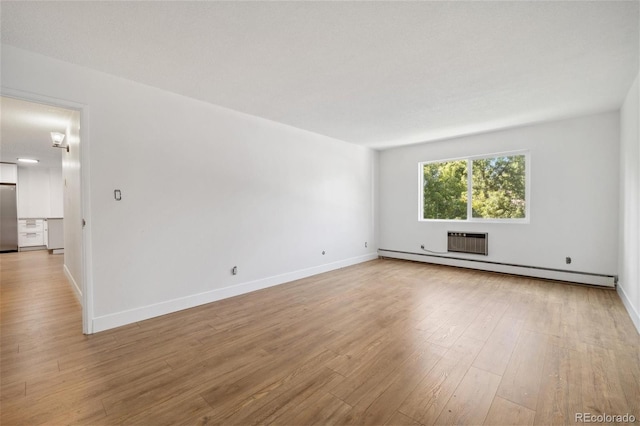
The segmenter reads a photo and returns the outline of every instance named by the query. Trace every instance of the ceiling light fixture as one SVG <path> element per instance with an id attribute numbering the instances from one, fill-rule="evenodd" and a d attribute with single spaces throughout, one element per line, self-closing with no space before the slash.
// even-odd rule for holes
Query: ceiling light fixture
<path id="1" fill-rule="evenodd" d="M 39 163 L 39 160 L 35 159 L 25 158 L 18 158 L 16 159 L 20 162 L 27 163 Z"/>
<path id="2" fill-rule="evenodd" d="M 59 148 L 63 148 L 67 150 L 67 152 L 69 152 L 69 148 L 68 144 L 66 145 L 62 145 L 63 142 L 65 138 L 65 134 L 63 133 L 55 132 L 51 132 L 51 138 L 53 143 L 53 147 Z"/>

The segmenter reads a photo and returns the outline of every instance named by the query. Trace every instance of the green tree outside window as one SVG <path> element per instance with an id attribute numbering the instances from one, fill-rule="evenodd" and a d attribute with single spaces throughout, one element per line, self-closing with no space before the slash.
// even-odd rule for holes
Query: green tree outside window
<path id="1" fill-rule="evenodd" d="M 423 180 L 423 219 L 466 220 L 470 209 L 472 218 L 489 219 L 526 219 L 526 155 L 511 155 L 485 158 L 426 163 L 422 164 Z M 471 169 L 471 191 L 468 186 L 468 175 Z M 469 193 L 471 198 L 469 207 Z"/>
<path id="2" fill-rule="evenodd" d="M 467 160 L 455 161 L 436 163 L 429 163 L 424 165 L 424 177 L 423 181 L 424 189 L 424 219 L 447 219 L 458 220 L 467 218 Z"/>

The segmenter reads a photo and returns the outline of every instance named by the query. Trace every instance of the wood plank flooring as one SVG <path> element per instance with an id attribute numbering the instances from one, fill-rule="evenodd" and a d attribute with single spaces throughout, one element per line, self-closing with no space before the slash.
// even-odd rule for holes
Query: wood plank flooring
<path id="1" fill-rule="evenodd" d="M 574 424 L 575 413 L 640 415 L 640 340 L 615 291 L 396 260 L 377 260 L 89 336 L 81 335 L 81 310 L 62 272 L 62 258 L 43 251 L 0 255 L 2 285 L 0 308 L 1 330 L 0 404 L 2 425 L 72 424 L 183 424 L 374 425 L 489 424 Z"/>

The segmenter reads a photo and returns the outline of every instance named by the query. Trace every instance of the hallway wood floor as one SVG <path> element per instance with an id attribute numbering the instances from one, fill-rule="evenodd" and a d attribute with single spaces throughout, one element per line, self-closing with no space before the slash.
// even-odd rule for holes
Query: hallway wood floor
<path id="1" fill-rule="evenodd" d="M 640 419 L 640 340 L 615 291 L 517 277 L 394 260 L 373 261 L 89 336 L 81 335 L 81 310 L 62 272 L 62 258 L 42 251 L 0 255 L 1 284 L 1 425 L 74 424 L 278 424 L 282 425 L 329 424 L 425 425 L 436 424 L 573 424 L 575 413 L 633 414 Z"/>

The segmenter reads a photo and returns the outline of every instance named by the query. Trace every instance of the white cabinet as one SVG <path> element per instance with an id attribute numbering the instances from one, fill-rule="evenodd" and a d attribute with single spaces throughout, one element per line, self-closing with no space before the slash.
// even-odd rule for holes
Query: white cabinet
<path id="1" fill-rule="evenodd" d="M 43 232 L 44 228 L 44 219 L 20 219 L 18 222 L 18 233 L 22 233 Z"/>
<path id="2" fill-rule="evenodd" d="M 17 165 L 9 163 L 0 163 L 0 183 L 10 183 L 17 184 Z"/>
<path id="3" fill-rule="evenodd" d="M 41 246 L 45 245 L 44 234 L 44 219 L 20 219 L 18 222 L 18 247 L 28 247 Z"/>
<path id="4" fill-rule="evenodd" d="M 41 232 L 39 233 L 23 233 L 19 234 L 18 242 L 20 247 L 26 247 L 43 246 L 44 242 L 43 233 Z"/>
<path id="5" fill-rule="evenodd" d="M 51 218 L 46 221 L 47 231 L 47 248 L 51 250 L 58 250 L 64 248 L 64 237 L 63 218 Z"/>
<path id="6" fill-rule="evenodd" d="M 43 223 L 44 228 L 43 233 L 43 245 L 47 246 L 48 249 L 49 247 L 49 242 L 48 225 L 48 221 L 46 218 Z"/>
<path id="7" fill-rule="evenodd" d="M 18 200 L 18 217 L 25 218 L 39 218 L 60 217 L 64 216 L 63 208 L 64 190 L 64 181 L 62 177 L 62 168 L 18 167 L 18 185 L 19 189 Z"/>

